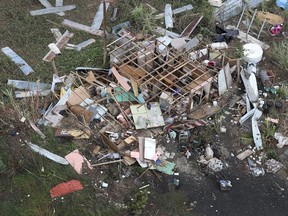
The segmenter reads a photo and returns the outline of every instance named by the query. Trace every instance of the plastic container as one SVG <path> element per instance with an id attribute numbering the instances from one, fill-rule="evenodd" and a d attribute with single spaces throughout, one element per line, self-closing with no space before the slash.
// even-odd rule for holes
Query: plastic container
<path id="1" fill-rule="evenodd" d="M 263 49 L 258 44 L 248 43 L 250 44 L 246 44 L 243 46 L 244 52 L 244 60 L 247 62 L 251 63 L 255 63 L 255 64 L 261 61 L 262 59 L 263 53 Z"/>

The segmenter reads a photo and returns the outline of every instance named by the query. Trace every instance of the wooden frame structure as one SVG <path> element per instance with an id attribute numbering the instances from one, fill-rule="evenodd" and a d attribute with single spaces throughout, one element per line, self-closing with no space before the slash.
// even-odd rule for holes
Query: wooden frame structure
<path id="1" fill-rule="evenodd" d="M 173 96 L 173 101 L 170 108 L 176 108 L 188 97 L 189 97 L 191 103 L 194 95 L 199 94 L 208 98 L 213 78 L 217 73 L 216 70 L 208 69 L 197 61 L 188 59 L 188 54 L 192 50 L 187 50 L 182 52 L 166 45 L 165 46 L 165 41 L 160 43 L 159 39 L 152 37 L 143 42 L 136 42 L 134 37 L 126 34 L 108 45 L 108 47 L 114 45 L 115 47 L 110 53 L 111 67 L 115 67 L 123 77 L 130 79 L 134 93 L 137 97 L 139 89 L 141 91 L 146 90 L 150 96 L 145 102 L 148 103 L 159 99 L 162 92 L 170 92 Z"/>

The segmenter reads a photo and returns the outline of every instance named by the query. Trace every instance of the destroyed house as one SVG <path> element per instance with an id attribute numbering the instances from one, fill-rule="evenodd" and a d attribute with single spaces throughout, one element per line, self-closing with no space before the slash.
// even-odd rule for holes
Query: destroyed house
<path id="1" fill-rule="evenodd" d="M 144 41 L 137 42 L 135 37 L 126 34 L 116 40 L 109 45 L 115 47 L 110 53 L 111 68 L 112 66 L 119 72 L 118 83 L 125 82 L 125 78 L 130 79 L 133 92 L 139 101 L 139 92 L 145 92 L 147 96 L 142 102 L 140 97 L 140 103 L 158 101 L 165 97 L 169 103 L 169 107 L 166 111 L 170 112 L 171 110 L 178 111 L 189 112 L 193 106 L 199 104 L 203 101 L 208 99 L 214 77 L 217 77 L 218 73 L 214 68 L 206 67 L 193 57 L 191 59 L 191 50 L 180 49 L 176 49 L 167 45 L 166 41 L 161 39 L 152 37 Z M 184 104 L 189 105 L 183 111 Z M 123 88 L 123 91 L 130 91 L 127 89 Z M 196 53 L 196 59 L 200 56 Z"/>

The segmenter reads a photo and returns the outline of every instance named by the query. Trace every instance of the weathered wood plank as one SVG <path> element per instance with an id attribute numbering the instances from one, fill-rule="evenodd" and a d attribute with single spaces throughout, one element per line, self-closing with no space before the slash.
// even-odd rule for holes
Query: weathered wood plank
<path id="1" fill-rule="evenodd" d="M 89 45 L 95 42 L 96 42 L 96 40 L 91 38 L 92 39 L 89 39 L 80 43 L 77 45 L 76 44 L 77 48 L 77 51 L 79 51 Z"/>
<path id="2" fill-rule="evenodd" d="M 9 47 L 5 47 L 0 50 L 14 62 L 17 64 L 17 65 L 25 75 L 27 75 L 35 71 L 18 55 L 11 49 Z"/>
<path id="3" fill-rule="evenodd" d="M 203 17 L 204 16 L 199 16 L 197 17 L 191 21 L 188 25 L 183 31 L 180 36 L 180 37 L 184 37 L 188 38 L 192 33 L 198 25 L 202 19 Z"/>
<path id="4" fill-rule="evenodd" d="M 62 7 L 63 5 L 63 0 L 56 0 L 56 2 L 55 6 L 58 7 Z"/>
<path id="5" fill-rule="evenodd" d="M 46 0 L 39 0 L 40 3 L 46 8 L 52 8 L 53 6 Z M 64 16 L 66 14 L 63 12 L 58 12 L 60 13 L 55 13 L 61 16 Z"/>
<path id="6" fill-rule="evenodd" d="M 58 7 L 54 7 L 43 9 L 36 10 L 32 11 L 30 11 L 30 14 L 33 16 L 48 14 L 61 12 L 71 10 L 76 8 L 76 6 L 74 5 L 67 5 L 69 6 Z"/>
<path id="7" fill-rule="evenodd" d="M 179 8 L 177 8 L 173 10 L 172 11 L 173 15 L 183 12 L 190 10 L 194 9 L 192 8 L 194 7 L 190 4 Z M 165 15 L 165 13 L 162 13 L 157 15 L 156 14 L 155 19 L 162 19 Z"/>
<path id="8" fill-rule="evenodd" d="M 59 40 L 59 41 L 56 42 L 56 46 L 60 49 L 64 47 L 73 36 L 74 34 L 69 32 L 68 29 L 62 36 Z M 56 56 L 55 53 L 50 50 L 42 60 L 48 62 L 52 61 Z"/>
<path id="9" fill-rule="evenodd" d="M 62 23 L 62 25 L 75 29 L 87 32 L 88 33 L 99 36 L 102 36 L 103 35 L 103 31 L 101 30 L 94 29 L 88 26 L 75 22 L 71 21 L 67 19 L 65 19 Z"/>
<path id="10" fill-rule="evenodd" d="M 103 14 L 103 9 L 104 11 L 103 6 L 104 6 L 102 2 L 99 6 L 98 10 L 96 14 L 92 23 L 91 28 L 96 29 L 100 29 L 103 19 L 104 15 Z M 110 3 L 106 2 L 106 11 L 108 10 L 109 4 Z"/>
<path id="11" fill-rule="evenodd" d="M 165 14 L 164 12 L 165 16 L 165 23 L 166 29 L 169 28 L 173 28 L 173 20 L 172 16 L 173 16 L 171 5 L 172 4 L 166 4 L 165 7 Z"/>
<path id="12" fill-rule="evenodd" d="M 56 41 L 60 41 L 59 40 L 62 36 L 62 34 L 58 28 L 54 28 L 50 29 L 52 33 L 56 40 Z"/>

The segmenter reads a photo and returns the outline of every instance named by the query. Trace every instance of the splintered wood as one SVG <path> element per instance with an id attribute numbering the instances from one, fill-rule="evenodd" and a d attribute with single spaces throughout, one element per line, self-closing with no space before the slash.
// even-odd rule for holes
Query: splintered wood
<path id="1" fill-rule="evenodd" d="M 171 108 L 176 108 L 188 97 L 192 97 L 196 94 L 204 94 L 208 95 L 210 90 L 212 80 L 215 73 L 212 69 L 203 68 L 199 62 L 191 60 L 187 58 L 189 51 L 181 52 L 169 47 L 164 41 L 156 39 L 152 37 L 141 43 L 134 42 L 134 38 L 129 38 L 124 35 L 119 39 L 107 46 L 115 45 L 115 49 L 110 52 L 111 58 L 111 63 L 114 69 L 112 71 L 122 87 L 127 91 L 131 89 L 132 85 L 133 94 L 138 96 L 139 101 L 152 102 L 159 99 L 161 94 L 163 91 L 170 92 L 173 96 L 173 100 L 171 104 Z M 148 93 L 149 96 L 142 98 L 143 94 L 143 91 Z M 129 89 L 125 79 L 130 79 Z M 192 28 L 184 34 L 188 36 Z M 138 95 L 138 89 L 141 90 L 141 95 Z M 196 20 L 199 21 L 200 17 Z"/>

